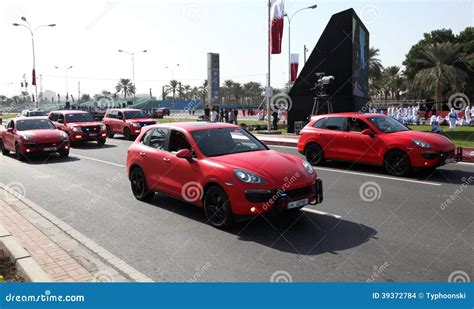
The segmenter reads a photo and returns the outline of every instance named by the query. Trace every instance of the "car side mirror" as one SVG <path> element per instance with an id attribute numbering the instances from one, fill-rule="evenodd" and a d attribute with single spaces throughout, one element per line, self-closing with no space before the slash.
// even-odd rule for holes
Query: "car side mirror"
<path id="1" fill-rule="evenodd" d="M 373 137 L 375 136 L 375 132 L 373 130 L 369 129 L 364 129 L 361 133 L 364 135 L 369 135 L 367 136 Z"/>
<path id="2" fill-rule="evenodd" d="M 176 157 L 188 160 L 188 161 L 192 161 L 193 157 L 193 156 L 190 150 L 188 149 L 181 149 L 176 153 Z"/>

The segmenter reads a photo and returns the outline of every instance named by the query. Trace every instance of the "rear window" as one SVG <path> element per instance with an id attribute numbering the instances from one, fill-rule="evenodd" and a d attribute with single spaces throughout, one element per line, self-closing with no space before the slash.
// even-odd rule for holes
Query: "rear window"
<path id="1" fill-rule="evenodd" d="M 345 118 L 343 117 L 329 117 L 326 122 L 326 129 L 331 130 L 341 131 L 345 130 Z"/>

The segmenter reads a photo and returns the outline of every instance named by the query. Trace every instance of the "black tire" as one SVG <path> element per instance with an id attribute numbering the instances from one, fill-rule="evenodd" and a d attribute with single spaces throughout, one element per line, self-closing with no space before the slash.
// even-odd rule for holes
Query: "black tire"
<path id="1" fill-rule="evenodd" d="M 213 226 L 217 228 L 228 228 L 233 224 L 234 220 L 231 208 L 230 202 L 224 190 L 217 186 L 211 186 L 206 192 L 204 196 L 203 202 L 204 210 L 208 223 Z"/>
<path id="2" fill-rule="evenodd" d="M 16 144 L 15 146 L 15 150 L 16 156 L 19 161 L 25 161 L 25 159 L 26 159 L 24 154 L 22 154 L 20 149 L 19 144 Z"/>
<path id="3" fill-rule="evenodd" d="M 305 153 L 306 159 L 310 164 L 315 165 L 320 165 L 324 163 L 324 152 L 320 145 L 319 145 L 315 143 L 310 143 L 306 148 Z"/>
<path id="4" fill-rule="evenodd" d="M 4 147 L 3 141 L 0 141 L 0 146 L 2 154 L 2 155 L 6 156 L 10 154 L 10 151 Z"/>
<path id="5" fill-rule="evenodd" d="M 132 140 L 132 135 L 130 129 L 126 127 L 124 130 L 124 137 L 128 140 Z"/>
<path id="6" fill-rule="evenodd" d="M 143 171 L 139 168 L 137 167 L 132 170 L 130 176 L 131 188 L 134 195 L 137 200 L 142 201 L 147 201 L 151 199 L 154 195 L 156 193 L 148 189 Z"/>
<path id="7" fill-rule="evenodd" d="M 59 152 L 60 156 L 64 158 L 68 157 L 69 155 L 69 150 L 63 150 Z"/>
<path id="8" fill-rule="evenodd" d="M 113 138 L 114 136 L 114 134 L 111 129 L 110 126 L 106 126 L 107 134 L 108 138 Z"/>
<path id="9" fill-rule="evenodd" d="M 411 166 L 409 158 L 407 154 L 402 151 L 396 150 L 397 151 L 392 151 L 386 155 L 385 160 L 385 167 L 388 173 L 394 176 L 408 176 L 411 171 Z"/>

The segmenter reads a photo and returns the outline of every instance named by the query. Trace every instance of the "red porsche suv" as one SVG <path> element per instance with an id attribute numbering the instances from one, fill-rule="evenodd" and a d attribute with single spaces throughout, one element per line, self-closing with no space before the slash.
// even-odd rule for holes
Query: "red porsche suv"
<path id="1" fill-rule="evenodd" d="M 106 143 L 107 134 L 105 126 L 99 122 L 96 122 L 90 113 L 82 111 L 65 110 L 67 111 L 52 111 L 49 115 L 49 120 L 51 120 L 57 128 L 67 133 L 72 144 L 74 142 L 96 141 L 100 146 Z"/>
<path id="2" fill-rule="evenodd" d="M 14 151 L 18 159 L 22 161 L 30 154 L 47 153 L 58 153 L 63 157 L 69 156 L 69 138 L 66 133 L 57 129 L 50 120 L 45 117 L 30 117 L 28 118 L 15 118 L 8 121 L 5 127 L 0 126 L 0 147 L 3 155 L 8 155 L 10 151 Z"/>
<path id="3" fill-rule="evenodd" d="M 307 205 L 321 203 L 323 199 L 322 182 L 308 162 L 300 157 L 271 150 L 251 134 L 238 126 L 222 123 L 191 122 L 154 125 L 146 128 L 128 149 L 127 170 L 134 196 L 139 200 L 147 200 L 153 197 L 155 191 L 183 200 L 203 208 L 209 223 L 216 227 L 228 227 L 237 219 L 247 219 L 257 215 L 270 212 L 282 214 L 297 211 Z"/>
<path id="4" fill-rule="evenodd" d="M 140 134 L 141 128 L 147 126 L 151 125 L 156 124 L 156 121 L 152 118 L 139 109 L 109 109 L 106 113 L 102 121 L 105 126 L 107 130 L 108 136 L 112 138 L 116 134 L 123 134 L 127 140 L 131 140 L 135 138 Z"/>
<path id="5" fill-rule="evenodd" d="M 298 151 L 306 156 L 307 160 L 314 165 L 322 164 L 326 159 L 331 159 L 375 165 L 384 166 L 389 174 L 397 176 L 406 176 L 416 169 L 433 168 L 446 164 L 455 162 L 454 157 L 455 147 L 451 141 L 443 135 L 412 130 L 390 117 L 380 114 L 337 113 L 333 114 L 321 115 L 313 117 L 300 133 L 298 144 Z"/>

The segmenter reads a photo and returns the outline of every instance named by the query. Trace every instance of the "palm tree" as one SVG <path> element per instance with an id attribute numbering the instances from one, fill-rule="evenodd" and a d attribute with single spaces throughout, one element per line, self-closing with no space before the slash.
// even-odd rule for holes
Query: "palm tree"
<path id="1" fill-rule="evenodd" d="M 199 92 L 199 96 L 201 99 L 203 108 L 205 106 L 206 98 L 208 94 L 208 81 L 207 79 L 203 81 L 202 85 L 198 87 Z"/>
<path id="2" fill-rule="evenodd" d="M 370 47 L 368 57 L 368 64 L 369 68 L 368 72 L 369 76 L 369 81 L 373 81 L 380 78 L 382 74 L 383 68 L 382 64 L 379 58 L 378 57 L 380 54 L 380 50 L 373 47 Z"/>
<path id="3" fill-rule="evenodd" d="M 429 90 L 434 90 L 436 107 L 439 112 L 442 107 L 443 91 L 450 89 L 457 91 L 462 88 L 463 84 L 467 79 L 468 75 L 464 70 L 459 67 L 463 64 L 467 64 L 471 66 L 469 61 L 463 52 L 461 44 L 443 43 L 430 44 L 421 52 L 422 56 L 415 60 L 426 67 L 419 71 L 415 77 L 415 82 L 420 86 L 425 87 Z"/>
<path id="4" fill-rule="evenodd" d="M 102 89 L 101 94 L 103 97 L 107 97 L 111 96 L 111 92 L 107 90 L 103 90 Z"/>
<path id="5" fill-rule="evenodd" d="M 125 100 L 127 97 L 128 96 L 126 95 L 135 94 L 135 86 L 131 81 L 130 79 L 120 79 L 118 83 L 115 88 L 116 89 L 116 93 L 118 93 L 122 92 L 124 96 Z"/>
<path id="6" fill-rule="evenodd" d="M 406 79 L 400 70 L 400 66 L 389 66 L 383 70 L 381 75 L 380 82 L 377 82 L 377 87 L 379 87 L 383 94 L 386 100 L 389 98 L 399 100 L 402 91 L 406 90 Z"/>

